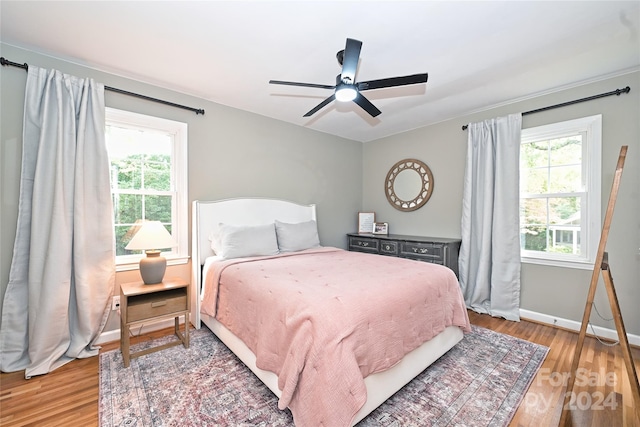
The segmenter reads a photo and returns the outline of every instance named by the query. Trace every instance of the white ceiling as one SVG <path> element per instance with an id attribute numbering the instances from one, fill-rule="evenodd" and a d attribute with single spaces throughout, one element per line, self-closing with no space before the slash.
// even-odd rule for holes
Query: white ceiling
<path id="1" fill-rule="evenodd" d="M 4 43 L 65 59 L 79 64 L 164 87 L 226 105 L 350 139 L 365 142 L 547 92 L 640 69 L 640 1 L 565 1 L 354 1 L 101 1 L 0 1 L 1 39 Z M 344 48 L 347 36 L 363 42 L 356 82 L 427 72 L 430 80 L 425 84 L 368 91 L 363 94 L 383 112 L 373 119 L 353 103 L 332 103 L 309 119 L 301 116 L 331 94 L 331 90 L 271 85 L 269 79 L 297 81 L 333 85 L 340 70 L 335 53 Z M 6 58 L 19 63 L 22 58 Z"/>

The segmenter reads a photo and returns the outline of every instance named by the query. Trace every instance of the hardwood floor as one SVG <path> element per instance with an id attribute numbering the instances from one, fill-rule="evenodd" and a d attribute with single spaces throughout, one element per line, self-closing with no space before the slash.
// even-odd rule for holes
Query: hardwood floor
<path id="1" fill-rule="evenodd" d="M 23 372 L 0 374 L 0 426 L 98 426 L 98 357 L 73 361 L 49 374 L 25 380 Z M 564 396 L 562 373 L 568 372 L 577 339 L 576 333 L 524 320 L 518 323 L 470 312 L 469 316 L 473 324 L 541 344 L 550 348 L 549 354 L 529 389 L 510 426 L 557 426 Z M 603 345 L 594 338 L 588 337 L 585 342 L 580 365 L 590 371 L 576 377 L 583 386 L 574 388 L 576 409 L 572 413 L 572 425 L 581 427 L 598 426 L 612 426 L 631 427 L 630 421 L 623 423 L 622 414 L 623 397 L 627 403 L 631 397 L 629 391 L 623 392 L 623 361 L 620 346 L 610 347 Z M 161 330 L 132 339 L 132 343 L 171 333 L 171 330 Z M 640 348 L 631 348 L 637 372 L 640 372 Z M 119 348 L 119 341 L 103 345 L 101 352 Z"/>
<path id="2" fill-rule="evenodd" d="M 509 426 L 557 426 L 559 421 L 564 400 L 565 384 L 562 377 L 570 371 L 578 333 L 528 321 L 512 322 L 469 311 L 470 323 L 550 347 L 549 352 L 544 362 Z M 608 346 L 591 337 L 586 337 L 579 366 L 585 369 L 578 372 L 573 393 L 575 397 L 571 420 L 571 426 L 589 427 L 604 426 L 639 427 L 640 422 L 623 421 L 623 400 L 628 405 L 632 398 L 628 388 L 623 392 L 627 372 L 623 370 L 624 362 L 620 346 Z M 640 348 L 631 348 L 637 373 L 640 372 Z"/>

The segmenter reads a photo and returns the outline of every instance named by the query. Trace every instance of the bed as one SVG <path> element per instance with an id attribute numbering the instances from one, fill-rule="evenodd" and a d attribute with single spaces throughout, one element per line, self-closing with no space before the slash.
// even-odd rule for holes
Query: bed
<path id="1" fill-rule="evenodd" d="M 377 407 L 456 344 L 470 328 L 465 306 L 453 272 L 441 266 L 394 258 L 404 288 L 417 277 L 433 277 L 437 296 L 447 303 L 423 308 L 421 302 L 416 304 L 398 298 L 399 307 L 410 303 L 401 315 L 387 311 L 394 304 L 398 288 L 384 297 L 369 284 L 358 283 L 359 276 L 373 275 L 387 257 L 346 251 L 336 248 L 317 246 L 298 248 L 297 235 L 303 224 L 316 224 L 316 205 L 301 205 L 283 200 L 259 198 L 241 198 L 216 201 L 194 201 L 192 208 L 192 323 L 197 329 L 204 323 L 279 399 L 279 408 L 290 407 L 296 425 L 355 425 Z M 283 233 L 277 241 L 290 243 L 286 251 L 262 252 L 257 256 L 232 256 L 222 259 L 213 252 L 212 242 L 222 230 L 221 224 L 235 232 L 262 230 L 275 224 Z M 377 344 L 364 342 L 377 339 L 386 333 L 397 343 L 381 350 L 379 355 L 370 359 L 359 356 L 363 348 Z M 421 317 L 424 310 L 436 313 L 439 320 L 429 326 Z M 337 324 L 360 325 L 347 332 L 337 331 Z M 417 300 L 428 300 L 421 296 L 423 285 L 411 291 Z M 412 268 L 429 269 L 429 274 L 413 273 Z M 354 271 L 345 270 L 356 263 L 364 263 Z M 389 327 L 390 323 L 396 328 L 388 331 L 371 328 Z M 285 232 L 296 231 L 293 241 Z M 346 383 L 348 389 L 340 390 L 338 384 Z M 317 271 L 313 277 L 302 272 Z M 381 321 L 387 315 L 393 322 Z M 346 287 L 340 282 L 348 278 Z M 351 308 L 342 311 L 337 306 Z M 226 247 L 226 255 L 233 251 Z M 365 321 L 364 316 L 375 316 Z M 341 279 L 334 277 L 333 270 Z"/>

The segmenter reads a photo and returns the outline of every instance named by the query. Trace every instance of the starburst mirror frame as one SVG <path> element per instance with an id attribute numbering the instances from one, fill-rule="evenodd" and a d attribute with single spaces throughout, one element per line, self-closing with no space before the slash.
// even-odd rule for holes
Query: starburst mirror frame
<path id="1" fill-rule="evenodd" d="M 395 208 L 401 211 L 409 212 L 418 209 L 427 203 L 433 192 L 434 184 L 433 174 L 428 166 L 424 162 L 412 158 L 401 160 L 392 166 L 387 175 L 385 181 L 385 194 L 390 204 Z M 410 187 L 401 189 L 398 186 L 401 182 Z M 401 198 L 397 193 L 401 193 Z M 399 180 L 398 177 L 404 177 Z"/>

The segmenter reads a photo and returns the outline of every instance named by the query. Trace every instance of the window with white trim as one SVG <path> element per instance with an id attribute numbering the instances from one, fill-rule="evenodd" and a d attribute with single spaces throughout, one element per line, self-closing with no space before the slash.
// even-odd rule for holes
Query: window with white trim
<path id="1" fill-rule="evenodd" d="M 139 227 L 140 223 L 146 220 L 156 220 L 161 222 L 172 235 L 178 244 L 176 248 L 167 248 L 163 252 L 168 264 L 186 263 L 188 256 L 187 132 L 187 124 L 160 118 L 108 108 L 106 114 L 106 141 L 110 162 L 112 196 L 114 211 L 114 228 L 116 240 L 116 263 L 119 270 L 134 269 L 143 255 L 140 251 L 127 251 L 125 247 Z"/>
<path id="2" fill-rule="evenodd" d="M 601 115 L 588 117 L 522 130 L 520 158 L 520 237 L 522 262 L 590 269 L 593 268 L 601 231 L 601 127 Z"/>

